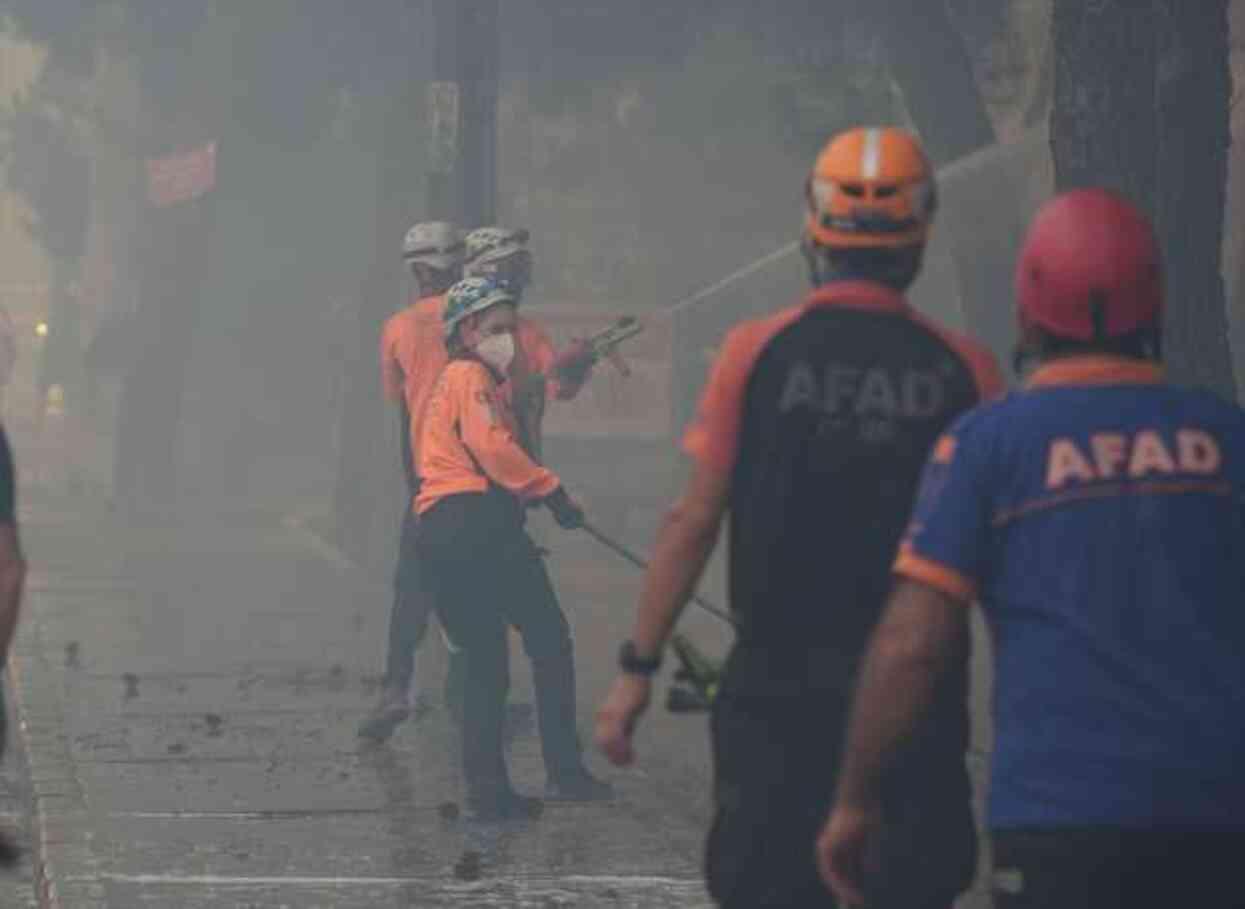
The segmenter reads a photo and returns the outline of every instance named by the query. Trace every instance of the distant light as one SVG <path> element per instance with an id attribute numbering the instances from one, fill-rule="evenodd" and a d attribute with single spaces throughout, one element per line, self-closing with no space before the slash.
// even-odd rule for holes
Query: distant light
<path id="1" fill-rule="evenodd" d="M 40 337 L 46 337 L 49 333 L 49 328 L 47 322 L 41 321 L 36 325 L 35 332 Z"/>

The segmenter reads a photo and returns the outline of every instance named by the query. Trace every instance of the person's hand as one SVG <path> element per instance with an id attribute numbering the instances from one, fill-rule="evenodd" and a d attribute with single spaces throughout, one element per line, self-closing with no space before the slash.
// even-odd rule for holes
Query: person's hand
<path id="1" fill-rule="evenodd" d="M 595 741 L 613 765 L 624 766 L 631 764 L 635 758 L 632 740 L 636 724 L 649 705 L 651 690 L 651 681 L 648 677 L 627 673 L 619 675 L 597 713 L 595 733 Z"/>
<path id="2" fill-rule="evenodd" d="M 596 358 L 588 341 L 581 338 L 573 339 L 557 356 L 554 362 L 554 372 L 560 379 L 573 385 L 583 384 L 595 363 Z"/>
<path id="3" fill-rule="evenodd" d="M 874 805 L 855 806 L 838 803 L 834 807 L 816 843 L 816 859 L 821 878 L 844 906 L 856 907 L 865 905 L 865 880 L 875 869 L 877 844 L 881 826 L 881 807 Z"/>
<path id="4" fill-rule="evenodd" d="M 571 530 L 578 529 L 584 526 L 585 518 L 583 509 L 568 495 L 563 487 L 559 486 L 554 492 L 545 499 L 545 503 L 551 511 L 556 522 L 561 528 Z"/>

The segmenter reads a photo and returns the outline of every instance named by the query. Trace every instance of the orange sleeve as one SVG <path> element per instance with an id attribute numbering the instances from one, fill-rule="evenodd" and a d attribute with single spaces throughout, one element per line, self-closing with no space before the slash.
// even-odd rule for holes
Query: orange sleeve
<path id="1" fill-rule="evenodd" d="M 463 379 L 456 391 L 456 404 L 463 444 L 476 460 L 481 470 L 495 483 L 526 501 L 543 498 L 559 487 L 560 481 L 555 474 L 534 462 L 524 451 L 502 417 L 503 405 L 499 399 L 497 386 L 483 367 L 463 372 Z"/>
<path id="2" fill-rule="evenodd" d="M 556 353 L 553 345 L 547 334 L 535 323 L 527 319 L 521 319 L 519 333 L 519 340 L 531 369 L 535 372 L 546 373 L 551 369 L 556 357 Z"/>
<path id="3" fill-rule="evenodd" d="M 1002 396 L 1006 391 L 1007 383 L 996 357 L 987 347 L 972 339 L 948 328 L 928 317 L 920 314 L 914 314 L 913 318 L 944 341 L 948 346 L 952 348 L 972 373 L 979 395 L 979 403 L 983 403 Z"/>
<path id="4" fill-rule="evenodd" d="M 976 600 L 977 595 L 976 585 L 957 570 L 934 560 L 918 555 L 908 546 L 902 546 L 893 567 L 893 572 L 897 575 L 932 588 L 949 597 L 967 604 Z"/>
<path id="5" fill-rule="evenodd" d="M 684 435 L 682 446 L 684 451 L 701 464 L 725 472 L 732 470 L 738 454 L 744 394 L 751 371 L 757 357 L 775 331 L 767 322 L 747 322 L 737 326 L 728 333 L 711 370 L 694 419 Z"/>
<path id="6" fill-rule="evenodd" d="M 403 396 L 404 374 L 397 355 L 398 342 L 400 334 L 397 316 L 393 316 L 386 322 L 381 334 L 379 363 L 380 361 L 382 391 L 386 399 L 395 402 L 402 400 Z"/>
<path id="7" fill-rule="evenodd" d="M 517 339 L 522 351 L 524 360 L 530 373 L 544 375 L 546 382 L 546 399 L 571 397 L 565 391 L 555 374 L 554 365 L 557 355 L 553 343 L 543 329 L 529 319 L 520 318 Z"/>

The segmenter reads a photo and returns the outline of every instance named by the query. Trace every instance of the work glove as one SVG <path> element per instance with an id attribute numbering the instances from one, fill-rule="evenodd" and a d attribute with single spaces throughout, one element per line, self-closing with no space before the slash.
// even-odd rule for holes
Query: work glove
<path id="1" fill-rule="evenodd" d="M 564 529 L 573 530 L 583 527 L 585 518 L 583 509 L 569 497 L 564 488 L 560 486 L 544 500 L 558 525 Z"/>
<path id="2" fill-rule="evenodd" d="M 559 380 L 573 386 L 583 385 L 595 364 L 596 356 L 588 342 L 583 339 L 575 339 L 562 351 L 557 356 L 553 365 L 554 371 Z"/>

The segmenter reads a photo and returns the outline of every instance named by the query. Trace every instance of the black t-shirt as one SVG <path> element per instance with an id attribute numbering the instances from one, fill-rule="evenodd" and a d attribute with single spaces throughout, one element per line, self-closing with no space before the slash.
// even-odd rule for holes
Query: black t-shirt
<path id="1" fill-rule="evenodd" d="M 815 292 L 803 306 L 737 327 L 727 339 L 684 447 L 696 458 L 730 473 L 730 597 L 741 627 L 722 690 L 778 695 L 849 690 L 859 660 L 891 587 L 891 568 L 928 452 L 942 431 L 961 413 L 1002 388 L 997 367 L 988 352 L 920 317 L 894 292 L 875 284 L 834 284 Z"/>

